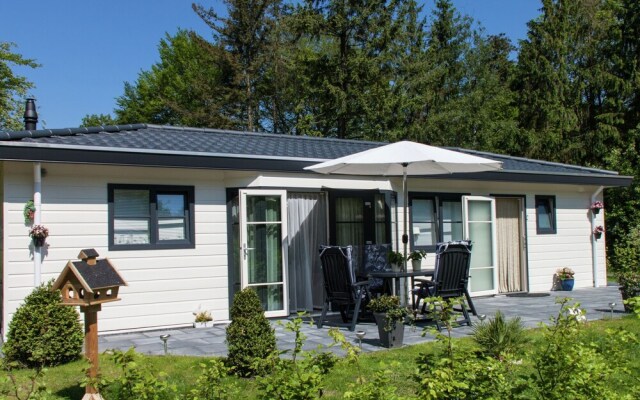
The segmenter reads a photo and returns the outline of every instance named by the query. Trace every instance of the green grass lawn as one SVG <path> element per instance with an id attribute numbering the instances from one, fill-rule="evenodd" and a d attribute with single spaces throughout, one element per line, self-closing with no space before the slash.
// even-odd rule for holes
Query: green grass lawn
<path id="1" fill-rule="evenodd" d="M 395 360 L 400 365 L 394 368 L 391 384 L 399 388 L 399 394 L 413 394 L 418 386 L 414 376 L 416 365 L 416 356 L 420 353 L 434 351 L 434 343 L 426 343 L 398 349 L 360 355 L 360 365 L 362 376 L 371 378 L 381 362 L 389 364 Z M 204 359 L 200 357 L 176 356 L 143 356 L 144 363 L 149 365 L 152 370 L 166 373 L 170 382 L 178 387 L 180 393 L 185 393 L 193 386 L 200 372 L 199 365 Z M 48 369 L 44 379 L 47 388 L 53 395 L 53 399 L 80 399 L 85 391 L 80 385 L 87 364 L 81 360 L 65 365 Z M 341 398 L 350 385 L 355 383 L 358 375 L 357 368 L 352 364 L 340 361 L 324 379 L 324 398 L 331 399 Z M 586 334 L 590 341 L 597 342 L 605 339 L 607 329 L 623 328 L 640 336 L 640 319 L 629 317 L 619 319 L 590 322 L 586 329 Z M 257 397 L 256 383 L 253 379 L 227 378 L 237 382 L 243 399 L 252 399 Z M 101 371 L 104 376 L 115 376 L 117 372 L 111 355 L 101 355 Z M 630 368 L 636 376 L 640 376 L 640 359 L 632 353 L 628 355 L 631 362 Z M 540 346 L 540 330 L 531 330 L 526 333 L 532 337 L 532 346 Z M 473 346 L 473 342 L 470 338 L 456 339 L 457 346 Z M 28 381 L 27 377 L 30 371 L 22 370 L 16 372 L 16 376 L 24 383 Z M 602 383 L 615 387 L 616 381 Z M 621 360 L 606 360 L 612 364 Z M 103 392 L 108 398 L 108 389 Z"/>

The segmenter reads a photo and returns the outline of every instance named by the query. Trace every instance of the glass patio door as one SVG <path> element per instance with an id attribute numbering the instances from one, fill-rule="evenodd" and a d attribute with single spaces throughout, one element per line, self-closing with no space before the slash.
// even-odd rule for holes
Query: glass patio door
<path id="1" fill-rule="evenodd" d="M 469 290 L 473 295 L 488 295 L 497 293 L 497 262 L 496 231 L 496 211 L 494 198 L 475 196 L 463 196 L 464 238 L 472 241 L 471 264 Z"/>
<path id="2" fill-rule="evenodd" d="M 287 233 L 286 208 L 286 190 L 240 190 L 240 234 L 241 284 L 243 289 L 249 287 L 256 291 L 265 311 L 265 316 L 270 317 L 284 316 L 288 315 L 288 293 L 286 267 L 287 263 L 287 253 L 285 249 Z"/>

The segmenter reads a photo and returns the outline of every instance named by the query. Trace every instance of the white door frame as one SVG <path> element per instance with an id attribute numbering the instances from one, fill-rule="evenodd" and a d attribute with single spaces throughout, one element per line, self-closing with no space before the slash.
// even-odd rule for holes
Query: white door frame
<path id="1" fill-rule="evenodd" d="M 240 216 L 240 235 L 241 289 L 253 286 L 264 286 L 265 283 L 258 283 L 250 284 L 248 281 L 248 254 L 252 249 L 247 247 L 247 227 L 249 223 L 247 220 L 247 196 L 280 196 L 280 220 L 281 230 L 282 278 L 282 282 L 267 282 L 270 284 L 283 284 L 283 310 L 265 311 L 265 317 L 280 317 L 289 315 L 288 268 L 288 254 L 286 242 L 287 238 L 287 194 L 286 190 L 239 189 Z"/>
<path id="2" fill-rule="evenodd" d="M 477 296 L 498 294 L 498 283 L 496 258 L 497 256 L 496 229 L 496 211 L 495 200 L 493 197 L 477 196 L 462 196 L 463 222 L 463 235 L 466 240 L 472 240 L 469 235 L 469 208 L 468 204 L 470 201 L 474 202 L 476 201 L 489 202 L 491 212 L 490 221 L 486 221 L 491 223 L 492 262 L 493 266 L 487 266 L 493 268 L 493 290 L 487 290 L 470 292 L 471 294 Z M 472 287 L 473 277 L 473 270 L 471 270 L 470 275 L 469 289 Z"/>

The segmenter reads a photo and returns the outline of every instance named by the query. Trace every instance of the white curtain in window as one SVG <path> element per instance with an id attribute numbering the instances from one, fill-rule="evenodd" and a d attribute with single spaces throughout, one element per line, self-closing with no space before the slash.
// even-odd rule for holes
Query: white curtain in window
<path id="1" fill-rule="evenodd" d="M 314 306 L 321 307 L 322 303 L 322 276 L 318 251 L 320 245 L 327 244 L 326 217 L 326 205 L 325 196 L 321 193 L 288 193 L 288 240 L 289 254 L 288 258 L 290 309 L 312 311 Z"/>
<path id="2" fill-rule="evenodd" d="M 520 250 L 521 246 L 520 242 L 521 238 L 519 217 L 520 213 L 519 199 L 496 199 L 497 235 L 498 266 L 499 284 L 499 292 L 504 293 L 521 291 L 521 254 Z"/>

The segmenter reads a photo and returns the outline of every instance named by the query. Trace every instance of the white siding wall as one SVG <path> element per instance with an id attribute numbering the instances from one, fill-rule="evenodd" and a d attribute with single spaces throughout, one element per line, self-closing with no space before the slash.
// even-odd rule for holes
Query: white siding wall
<path id="1" fill-rule="evenodd" d="M 575 288 L 593 286 L 593 275 L 590 212 L 591 196 L 598 188 L 591 186 L 545 184 L 533 184 L 467 181 L 423 180 L 409 179 L 409 192 L 442 192 L 463 193 L 480 196 L 499 195 L 526 195 L 526 201 L 528 264 L 528 290 L 532 292 L 549 291 L 553 285 L 553 276 L 557 268 L 568 266 L 576 271 Z M 556 195 L 557 234 L 538 235 L 536 231 L 535 195 Z M 600 285 L 606 285 L 605 235 L 596 242 L 598 259 Z M 398 201 L 398 225 L 401 236 L 403 216 L 402 207 L 403 202 L 401 181 L 396 180 L 393 188 L 400 193 Z M 432 254 L 423 261 L 423 269 L 434 266 L 435 259 Z M 596 217 L 596 225 L 604 225 L 604 211 Z M 602 195 L 597 198 L 602 201 Z"/>
<path id="2" fill-rule="evenodd" d="M 57 276 L 68 260 L 75 259 L 81 248 L 95 248 L 102 257 L 109 257 L 130 285 L 120 290 L 122 301 L 105 305 L 99 317 L 100 332 L 108 331 L 186 325 L 193 321 L 192 312 L 199 306 L 211 309 L 215 320 L 227 320 L 228 314 L 226 187 L 269 187 L 303 189 L 393 189 L 399 193 L 397 215 L 398 232 L 402 229 L 402 188 L 400 179 L 393 179 L 390 186 L 387 179 L 301 174 L 284 174 L 154 168 L 50 164 L 42 164 L 47 171 L 42 184 L 42 223 L 50 229 L 49 245 L 43 264 L 43 281 Z M 591 229 L 588 210 L 591 194 L 598 188 L 591 186 L 460 181 L 409 179 L 409 191 L 467 193 L 473 195 L 507 194 L 527 196 L 528 278 L 530 291 L 546 291 L 551 288 L 553 275 L 557 267 L 568 266 L 576 270 L 576 287 L 592 286 Z M 107 187 L 108 183 L 124 183 L 186 185 L 195 187 L 195 210 L 196 248 L 182 250 L 108 251 Z M 33 197 L 33 163 L 5 162 L 2 175 L 4 247 L 3 260 L 5 306 L 3 328 L 5 335 L 9 320 L 22 300 L 33 288 L 33 265 L 28 228 L 23 222 L 22 211 L 25 202 Z M 557 209 L 557 235 L 536 235 L 534 196 L 556 195 Z M 605 283 L 606 271 L 603 238 L 597 242 L 600 283 Z M 434 261 L 431 256 L 422 262 L 424 267 L 432 266 Z M 597 225 L 604 225 L 602 212 L 597 218 Z M 399 242 L 395 229 L 391 235 Z"/>
<path id="3" fill-rule="evenodd" d="M 106 304 L 99 315 L 100 332 L 128 329 L 190 324 L 193 320 L 192 312 L 199 306 L 210 309 L 216 320 L 228 320 L 226 205 L 225 190 L 222 173 L 215 171 L 76 165 L 44 164 L 46 171 L 42 184 L 42 223 L 49 228 L 50 235 L 42 270 L 43 281 L 57 277 L 67 261 L 76 259 L 80 249 L 95 248 L 102 257 L 108 257 L 119 270 L 130 286 L 120 289 L 122 301 Z M 108 251 L 107 183 L 129 183 L 195 186 L 195 214 L 196 248 L 182 250 Z M 4 167 L 4 225 L 6 251 L 4 255 L 5 277 L 5 309 L 4 333 L 12 315 L 23 299 L 34 288 L 33 264 L 28 228 L 24 223 L 22 213 L 25 202 L 33 197 L 33 163 L 7 163 Z"/>

